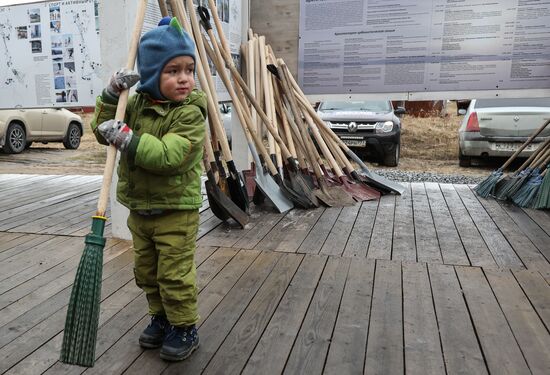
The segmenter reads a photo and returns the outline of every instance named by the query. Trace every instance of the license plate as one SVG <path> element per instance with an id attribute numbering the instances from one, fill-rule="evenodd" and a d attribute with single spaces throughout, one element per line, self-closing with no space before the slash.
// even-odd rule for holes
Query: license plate
<path id="1" fill-rule="evenodd" d="M 342 139 L 343 143 L 351 147 L 366 147 L 366 140 L 360 140 L 346 139 Z"/>
<path id="2" fill-rule="evenodd" d="M 503 151 L 514 152 L 519 149 L 519 147 L 523 144 L 521 143 L 514 143 L 501 142 L 497 143 L 493 143 L 492 146 L 493 150 L 498 151 Z M 538 144 L 530 144 L 522 151 L 527 152 L 531 152 L 535 150 L 538 146 Z"/>

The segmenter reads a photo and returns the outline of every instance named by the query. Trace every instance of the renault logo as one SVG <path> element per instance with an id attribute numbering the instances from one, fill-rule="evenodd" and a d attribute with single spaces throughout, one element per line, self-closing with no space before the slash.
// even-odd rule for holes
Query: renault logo
<path id="1" fill-rule="evenodd" d="M 349 132 L 353 133 L 357 131 L 358 127 L 358 126 L 356 122 L 350 122 L 348 126 L 348 128 Z"/>
<path id="2" fill-rule="evenodd" d="M 514 116 L 513 120 L 516 122 L 518 122 L 520 120 L 519 116 L 515 115 L 517 116 Z"/>

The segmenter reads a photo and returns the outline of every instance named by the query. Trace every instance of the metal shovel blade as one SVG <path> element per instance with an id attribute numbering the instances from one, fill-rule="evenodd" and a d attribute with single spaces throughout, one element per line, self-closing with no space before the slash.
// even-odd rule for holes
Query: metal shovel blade
<path id="1" fill-rule="evenodd" d="M 229 189 L 231 200 L 243 211 L 248 214 L 249 212 L 249 207 L 248 196 L 246 191 L 246 187 L 242 179 L 235 166 L 233 161 L 227 162 L 229 173 L 227 177 L 227 182 Z"/>
<path id="2" fill-rule="evenodd" d="M 328 207 L 338 207 L 353 206 L 356 202 L 351 195 L 350 195 L 344 190 L 338 186 L 328 186 L 325 181 L 319 180 L 320 189 L 314 190 L 315 196 Z"/>
<path id="3" fill-rule="evenodd" d="M 249 216 L 243 211 L 221 191 L 215 182 L 215 179 L 211 171 L 207 172 L 208 179 L 205 184 L 210 207 L 215 216 L 224 221 L 231 217 L 243 228 L 249 221 Z"/>
<path id="4" fill-rule="evenodd" d="M 270 175 L 265 173 L 260 166 L 256 165 L 256 177 L 255 175 L 256 188 L 260 190 L 264 197 L 271 202 L 278 212 L 283 213 L 287 212 L 294 207 L 293 203 L 284 195 L 280 188 Z"/>
<path id="5" fill-rule="evenodd" d="M 363 162 L 355 153 L 350 150 L 345 150 L 348 155 L 360 166 L 363 173 L 360 177 L 362 177 L 368 183 L 375 187 L 387 192 L 392 191 L 396 193 L 401 195 L 405 190 L 404 186 L 396 182 L 392 181 L 369 170 L 367 166 Z"/>
<path id="6" fill-rule="evenodd" d="M 379 191 L 363 183 L 356 183 L 349 181 L 345 176 L 340 177 L 343 189 L 345 189 L 357 202 L 379 199 L 381 195 Z"/>

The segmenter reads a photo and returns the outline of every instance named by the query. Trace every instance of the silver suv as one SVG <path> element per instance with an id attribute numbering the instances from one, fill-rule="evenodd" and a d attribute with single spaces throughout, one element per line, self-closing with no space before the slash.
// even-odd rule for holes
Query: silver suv
<path id="1" fill-rule="evenodd" d="M 343 141 L 347 145 L 362 157 L 370 156 L 374 157 L 382 164 L 389 166 L 397 166 L 399 162 L 400 147 L 401 122 L 399 117 L 405 113 L 405 109 L 399 106 L 395 111 L 390 100 L 381 100 L 379 101 L 326 101 L 320 102 L 317 111 L 319 115 Z"/>

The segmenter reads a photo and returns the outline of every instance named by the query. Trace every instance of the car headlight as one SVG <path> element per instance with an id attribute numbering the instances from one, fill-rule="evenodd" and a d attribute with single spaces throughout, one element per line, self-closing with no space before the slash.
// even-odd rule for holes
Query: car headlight
<path id="1" fill-rule="evenodd" d="M 375 130 L 376 128 L 376 133 L 387 133 L 393 130 L 394 124 L 392 121 L 387 121 L 385 122 L 380 122 L 376 123 L 376 125 Z"/>

